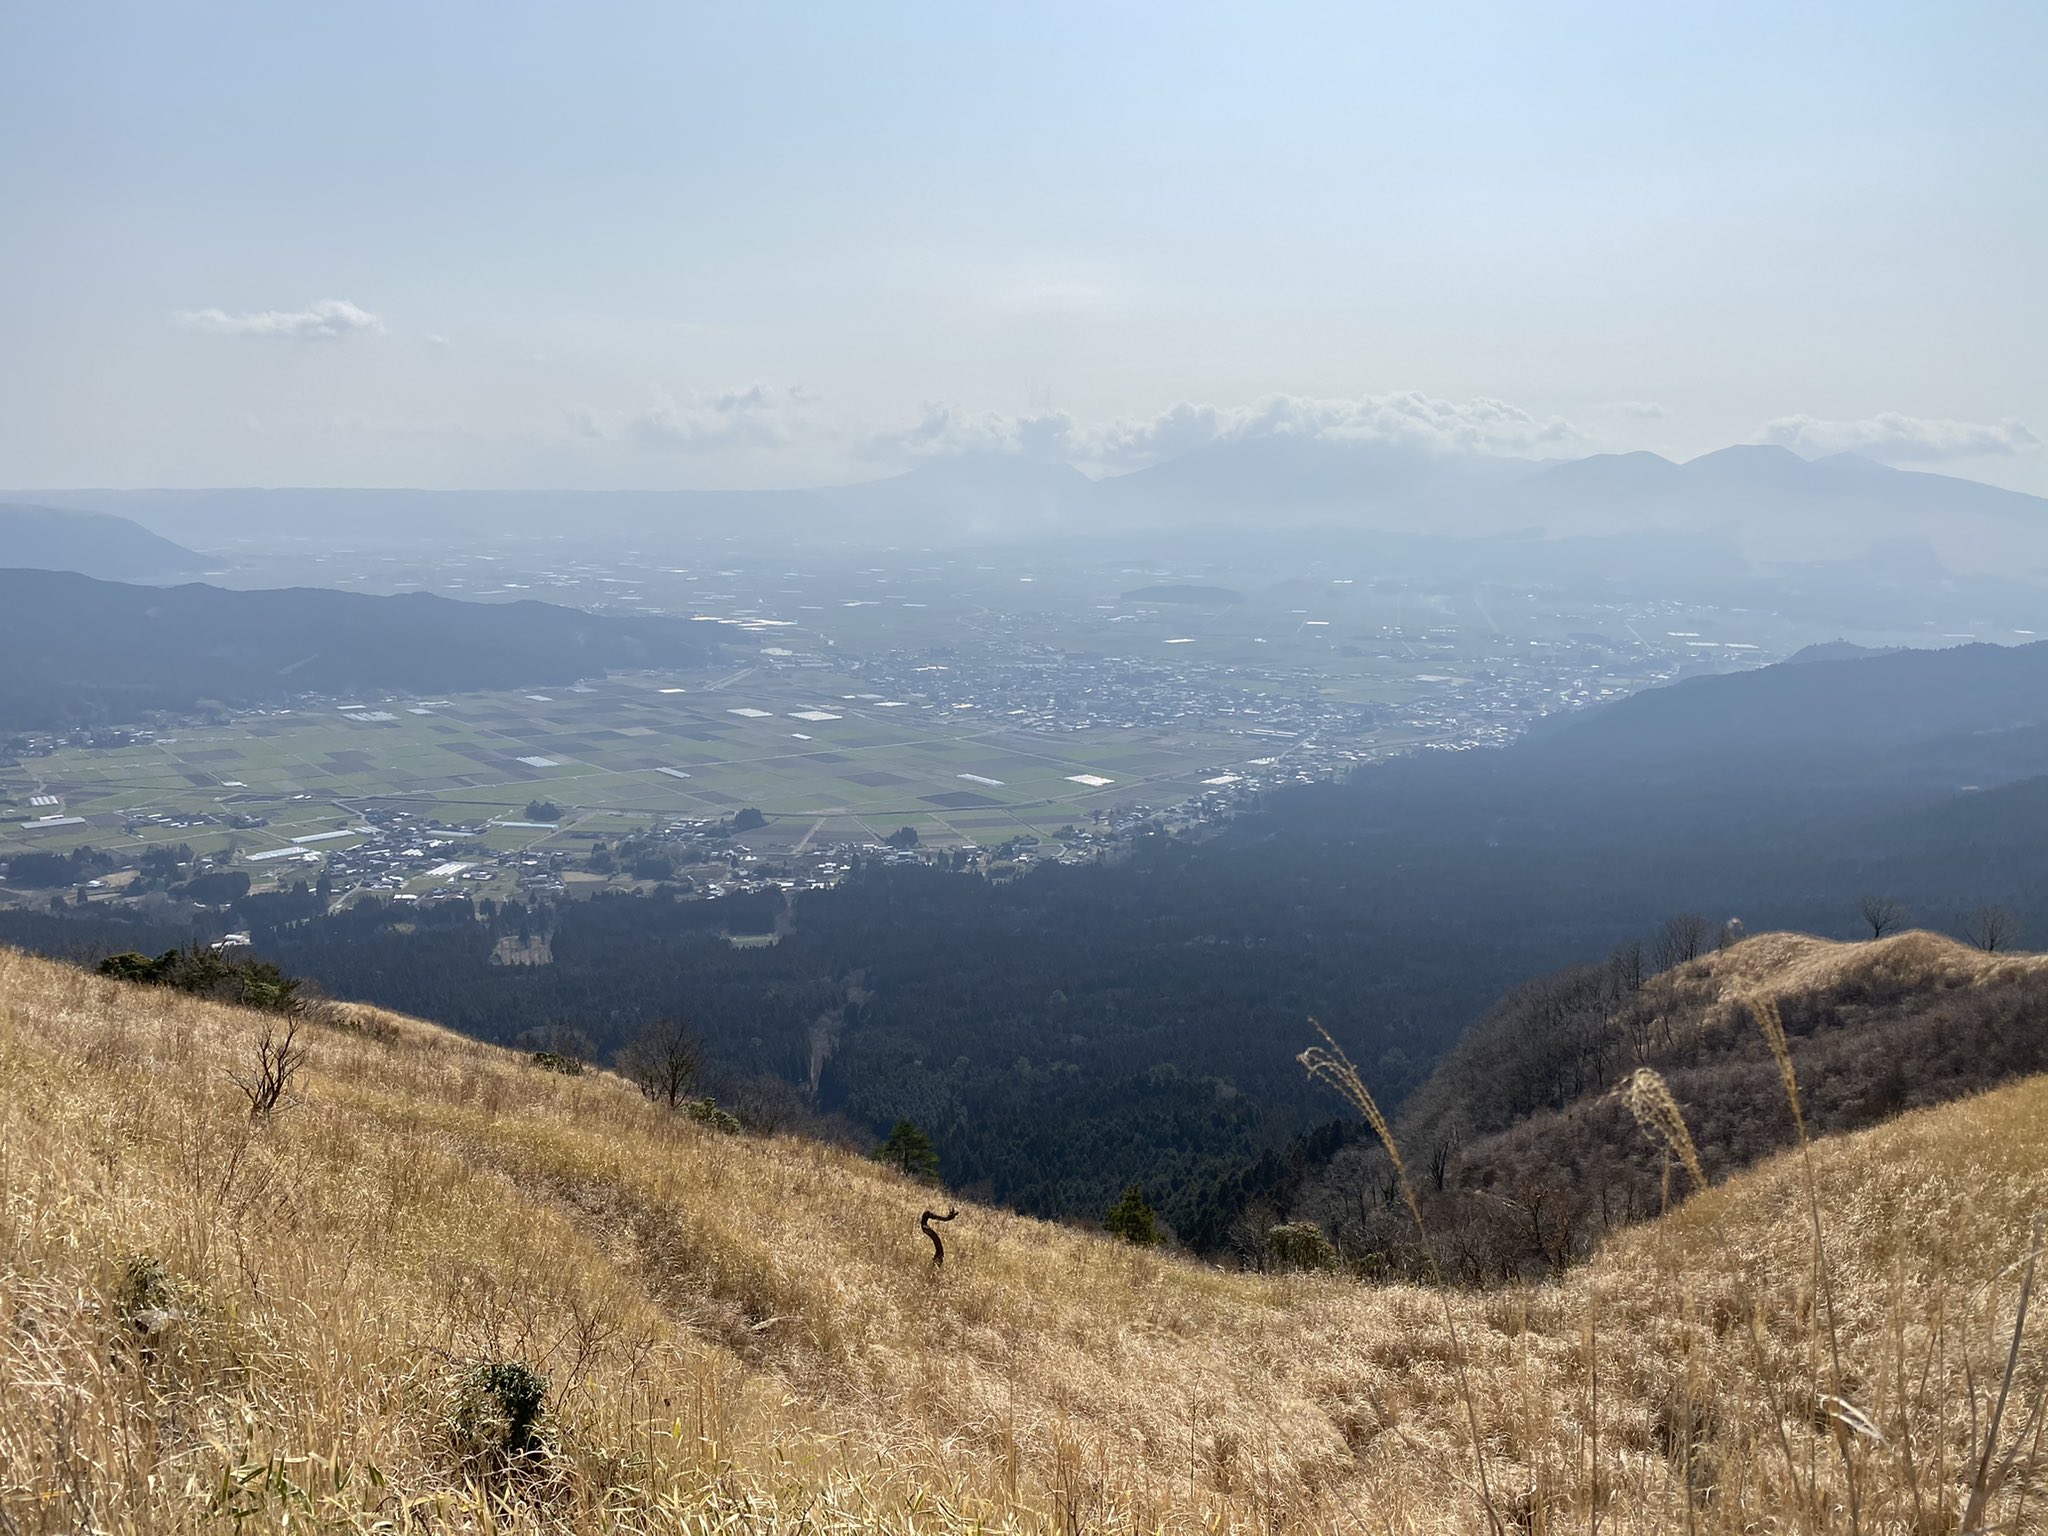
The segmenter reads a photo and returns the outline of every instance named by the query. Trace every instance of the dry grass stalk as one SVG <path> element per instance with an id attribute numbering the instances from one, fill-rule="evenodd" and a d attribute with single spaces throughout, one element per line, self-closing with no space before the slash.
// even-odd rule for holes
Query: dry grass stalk
<path id="1" fill-rule="evenodd" d="M 1746 1001 L 1748 1009 L 1757 1023 L 1780 1074 L 1781 1081 L 1801 1142 L 1806 1138 L 1804 1114 L 1795 1069 L 1781 1015 L 1775 1001 L 1762 993 L 1753 993 Z"/>
<path id="2" fill-rule="evenodd" d="M 1491 1530 L 1501 1531 L 1501 1522 L 1492 1495 L 1485 1438 L 1481 1432 L 1466 1353 L 1418 1201 L 1390 1125 L 1353 1062 L 1319 1021 L 1310 1019 L 1325 1045 L 1306 1049 L 1297 1058 L 1311 1079 L 1330 1085 L 1366 1119 L 1380 1141 L 1394 1169 L 1400 1192 L 1414 1223 L 1418 1240 L 1431 1270 L 1435 1290 L 1443 1305 L 1443 1316 L 1469 1424 L 1472 1450 L 1482 1507 Z"/>
<path id="3" fill-rule="evenodd" d="M 1680 1109 L 1661 1075 L 1651 1068 L 1643 1067 L 1635 1070 L 1622 1089 L 1625 1101 L 1640 1126 L 1670 1157 L 1684 1166 L 1695 1190 L 1707 1188 L 1707 1180 L 1695 1145 Z"/>
<path id="4" fill-rule="evenodd" d="M 1797 1078 L 1780 1012 L 1771 997 L 1757 991 L 1747 998 L 1748 1009 L 1755 1018 L 1777 1066 L 1797 1133 L 1812 1246 L 1812 1267 L 1815 1286 L 1823 1302 L 1830 1367 L 1829 1389 L 1821 1400 L 1844 1471 L 1852 1532 L 1861 1530 L 1861 1498 L 1858 1470 L 1859 1450 L 1851 1431 L 1860 1414 L 1845 1396 L 1833 1278 L 1828 1265 L 1811 1149 Z"/>
<path id="5" fill-rule="evenodd" d="M 1975 1531 L 1983 1527 L 1986 1506 L 1993 1490 L 2005 1483 L 2022 1449 L 2032 1441 L 2037 1451 L 2029 1459 L 2036 1460 L 2042 1408 L 2048 1396 L 2048 1380 L 2035 1388 L 2027 1420 L 2006 1457 L 1994 1463 L 2004 1419 L 2020 1361 L 2030 1300 L 2042 1244 L 2043 1216 L 2036 1216 L 2017 1300 L 2011 1337 L 1996 1401 L 1985 1430 L 1962 1521 L 1964 1531 Z"/>

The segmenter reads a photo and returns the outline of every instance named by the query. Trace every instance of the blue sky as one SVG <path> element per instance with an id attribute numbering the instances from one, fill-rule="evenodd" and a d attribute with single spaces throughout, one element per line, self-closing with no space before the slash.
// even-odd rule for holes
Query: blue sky
<path id="1" fill-rule="evenodd" d="M 1680 455 L 1743 439 L 1842 448 L 2048 493 L 2048 6 L 989 6 L 0 4 L 0 484 L 734 485 L 864 478 L 960 448 L 1025 448 L 1113 471 L 1213 436 L 1278 431 L 1409 438 L 1450 451 L 1572 453 L 1641 445 Z"/>

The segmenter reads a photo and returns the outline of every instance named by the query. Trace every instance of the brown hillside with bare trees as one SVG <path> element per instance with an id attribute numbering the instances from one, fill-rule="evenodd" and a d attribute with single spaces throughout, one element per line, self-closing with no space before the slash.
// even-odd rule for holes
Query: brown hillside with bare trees
<path id="1" fill-rule="evenodd" d="M 1515 990 L 1464 1038 L 1404 1113 L 1399 1133 L 1419 1166 L 1450 1275 L 1474 1285 L 1553 1272 L 1591 1252 L 1603 1234 L 1658 1213 L 1667 1201 L 1664 1162 L 1644 1139 L 1620 1089 L 1640 1066 L 1659 1071 L 1686 1116 L 1707 1174 L 1719 1178 L 1792 1146 L 1796 1134 L 1756 1012 L 1765 1001 L 1780 1014 L 1813 1133 L 1859 1130 L 1904 1110 L 1938 1104 L 2048 1068 L 2048 956 L 1987 951 L 1914 930 L 1855 945 L 1784 933 L 1757 935 L 1641 979 L 1630 956 L 1545 977 Z M 1416 1257 L 1388 1190 L 1391 1170 L 1378 1148 L 1349 1145 L 1284 1208 L 1253 1216 L 1320 1223 L 1343 1254 L 1371 1268 L 1406 1273 Z"/>

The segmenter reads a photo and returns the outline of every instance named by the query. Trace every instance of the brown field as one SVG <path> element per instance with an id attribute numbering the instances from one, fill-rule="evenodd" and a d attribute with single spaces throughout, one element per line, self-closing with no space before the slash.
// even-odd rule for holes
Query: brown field
<path id="1" fill-rule="evenodd" d="M 282 1111 L 254 1120 L 238 1087 L 267 1019 L 0 951 L 0 1531 L 1359 1531 L 2020 1531 L 2045 1528 L 2040 1308 L 2017 1329 L 2038 1214 L 2048 1207 L 2048 1079 L 2034 1079 L 1786 1156 L 1688 1199 L 1665 1219 L 1620 1235 L 1561 1282 L 1480 1294 L 1225 1272 L 992 1209 L 964 1207 L 937 1272 L 915 1222 L 930 1193 L 847 1153 L 792 1139 L 731 1136 L 654 1107 L 609 1074 L 563 1075 L 426 1025 L 365 1009 L 330 1006 L 305 1023 L 308 1061 Z M 548 1383 L 531 1451 L 508 1458 L 502 1405 L 479 1388 L 479 1366 L 517 1360 Z"/>

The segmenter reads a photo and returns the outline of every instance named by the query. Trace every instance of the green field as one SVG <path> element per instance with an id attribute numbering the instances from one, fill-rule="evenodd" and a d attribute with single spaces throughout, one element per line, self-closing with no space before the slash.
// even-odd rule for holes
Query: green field
<path id="1" fill-rule="evenodd" d="M 67 849 L 83 842 L 111 848 L 184 841 L 203 852 L 232 843 L 247 854 L 356 824 L 355 814 L 369 798 L 408 800 L 450 822 L 511 821 L 535 798 L 555 801 L 579 834 L 615 834 L 673 817 L 715 818 L 752 805 L 776 820 L 764 845 L 821 837 L 867 839 L 910 824 L 928 841 L 994 844 L 1023 831 L 1045 833 L 1118 803 L 1175 801 L 1215 775 L 1276 751 L 1273 742 L 1215 731 L 1137 729 L 1040 732 L 925 703 L 848 697 L 866 686 L 813 669 L 754 668 L 697 677 L 623 676 L 546 695 L 478 694 L 442 700 L 357 700 L 365 709 L 308 708 L 177 730 L 154 742 L 115 749 L 71 748 L 0 771 L 0 852 L 25 847 Z M 268 820 L 255 830 L 139 822 L 150 813 L 173 818 L 240 813 Z M 496 826 L 489 840 L 504 846 L 533 843 L 538 830 Z M 37 830 L 22 822 L 56 813 L 85 823 Z M 1099 787 L 1072 782 L 1081 773 L 1112 781 Z"/>

